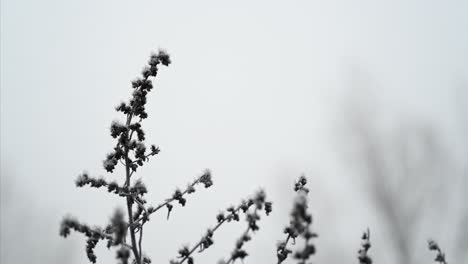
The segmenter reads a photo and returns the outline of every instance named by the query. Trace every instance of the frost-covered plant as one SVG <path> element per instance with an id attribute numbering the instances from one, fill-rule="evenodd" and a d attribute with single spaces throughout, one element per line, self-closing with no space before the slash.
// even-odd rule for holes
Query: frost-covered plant
<path id="1" fill-rule="evenodd" d="M 236 244 L 236 247 L 227 261 L 222 260 L 218 263 L 232 263 L 236 260 L 239 259 L 243 260 L 248 254 L 243 248 L 244 243 L 251 239 L 250 233 L 260 230 L 257 223 L 260 219 L 259 211 L 264 211 L 267 216 L 272 212 L 272 203 L 267 201 L 265 192 L 261 190 L 254 195 L 253 197 L 243 201 L 237 206 L 229 206 L 224 212 L 220 212 L 216 217 L 217 223 L 214 227 L 208 229 L 203 237 L 192 247 L 184 246 L 179 251 L 178 259 L 171 260 L 170 264 L 183 264 L 186 260 L 188 264 L 193 264 L 194 262 L 193 254 L 196 252 L 200 253 L 210 247 L 214 242 L 213 238 L 214 234 L 223 224 L 235 221 L 240 221 L 240 214 L 245 214 L 248 226 Z"/>
<path id="2" fill-rule="evenodd" d="M 310 257 L 315 254 L 316 249 L 314 244 L 312 244 L 312 239 L 318 236 L 317 234 L 311 230 L 312 216 L 308 211 L 308 204 L 307 195 L 309 191 L 306 187 L 307 181 L 306 176 L 301 176 L 295 184 L 294 191 L 297 192 L 297 196 L 294 202 L 292 212 L 291 210 L 290 224 L 284 229 L 284 233 L 287 235 L 285 240 L 278 243 L 277 248 L 277 263 L 279 264 L 286 260 L 289 254 L 294 252 L 286 246 L 292 240 L 294 244 L 296 240 L 299 236 L 304 240 L 305 244 L 303 248 L 294 253 L 293 257 L 298 260 L 298 264 L 305 264 Z"/>
<path id="3" fill-rule="evenodd" d="M 107 241 L 107 248 L 117 248 L 116 258 L 123 264 L 129 263 L 130 259 L 136 264 L 151 263 L 150 259 L 144 255 L 142 246 L 144 225 L 150 220 L 149 216 L 165 207 L 168 212 L 168 217 L 174 206 L 174 202 L 184 206 L 186 202 L 186 195 L 195 192 L 195 185 L 203 185 L 206 189 L 213 184 L 210 171 L 206 170 L 183 190 L 178 189 L 165 201 L 155 206 L 148 205 L 144 196 L 148 190 L 141 178 L 135 179 L 137 170 L 149 161 L 150 157 L 157 155 L 161 151 L 154 144 L 148 149 L 145 144 L 145 133 L 142 128 L 142 121 L 148 117 L 146 110 L 147 95 L 154 88 L 150 77 L 156 77 L 158 72 L 158 65 L 168 66 L 171 62 L 168 54 L 163 51 L 151 55 L 148 64 L 143 70 L 141 76 L 132 82 L 133 92 L 129 103 L 122 102 L 115 109 L 124 115 L 124 122 L 116 121 L 112 122 L 110 129 L 111 136 L 117 140 L 112 152 L 108 154 L 103 162 L 104 169 L 109 173 L 113 173 L 116 167 L 120 164 L 124 167 L 125 173 L 120 181 L 110 181 L 102 177 L 98 178 L 91 177 L 86 173 L 80 174 L 76 180 L 76 187 L 88 186 L 96 188 L 105 189 L 110 193 L 120 196 L 125 200 L 127 210 L 117 209 L 105 228 L 97 227 L 92 227 L 79 221 L 73 217 L 68 216 L 63 219 L 60 229 L 60 235 L 64 237 L 68 236 L 72 230 L 82 233 L 87 237 L 86 250 L 89 261 L 95 263 L 97 259 L 94 249 L 100 240 Z"/>
<path id="4" fill-rule="evenodd" d="M 260 229 L 256 222 L 260 220 L 260 216 L 258 213 L 263 210 L 267 216 L 272 212 L 272 203 L 267 201 L 266 200 L 266 196 L 264 191 L 259 191 L 252 200 L 251 198 L 248 203 L 252 203 L 254 207 L 250 212 L 249 209 L 244 207 L 246 210 L 242 210 L 246 215 L 247 227 L 235 244 L 235 247 L 227 261 L 223 260 L 218 261 L 221 264 L 227 264 L 234 263 L 238 259 L 244 260 L 244 258 L 248 256 L 248 254 L 243 247 L 245 243 L 251 240 L 251 235 Z"/>
<path id="5" fill-rule="evenodd" d="M 187 195 L 196 192 L 195 186 L 202 185 L 207 188 L 213 185 L 211 172 L 207 169 L 184 189 L 177 188 L 172 195 L 159 204 L 149 205 L 144 196 L 149 191 L 141 178 L 136 179 L 136 172 L 149 161 L 150 157 L 159 154 L 160 149 L 152 144 L 148 149 L 145 143 L 145 133 L 142 128 L 142 121 L 148 117 L 146 110 L 147 95 L 154 88 L 150 77 L 156 77 L 160 65 L 167 66 L 172 62 L 166 52 L 160 51 L 156 54 L 152 54 L 147 66 L 143 70 L 141 76 L 132 82 L 133 91 L 132 96 L 128 103 L 122 102 L 115 109 L 124 115 L 124 121 L 113 121 L 110 128 L 110 134 L 116 141 L 112 151 L 108 154 L 103 162 L 104 169 L 109 173 L 113 173 L 119 163 L 125 169 L 120 181 L 111 181 L 103 177 L 92 177 L 86 172 L 79 175 L 75 182 L 77 187 L 90 187 L 107 190 L 111 194 L 117 195 L 125 201 L 126 208 L 115 210 L 104 228 L 95 226 L 91 227 L 71 216 L 66 216 L 62 221 L 60 228 L 60 236 L 67 237 L 73 230 L 86 236 L 86 253 L 90 262 L 97 263 L 97 257 L 94 252 L 96 245 L 101 241 L 105 241 L 108 248 L 116 249 L 116 257 L 120 264 L 151 264 L 150 258 L 143 253 L 143 232 L 145 224 L 149 222 L 151 215 L 165 208 L 169 217 L 175 205 L 185 206 L 187 201 Z M 268 216 L 272 211 L 272 202 L 267 201 L 265 192 L 261 189 L 251 197 L 242 201 L 238 206 L 231 206 L 216 216 L 217 223 L 206 231 L 200 240 L 191 247 L 185 246 L 180 249 L 176 258 L 170 261 L 171 264 L 194 264 L 194 254 L 203 252 L 214 244 L 214 234 L 224 223 L 239 222 L 241 215 L 245 216 L 247 227 L 238 239 L 232 252 L 227 258 L 220 260 L 219 264 L 230 264 L 238 260 L 243 261 L 248 255 L 244 246 L 260 228 L 258 224 L 262 210 Z M 276 250 L 278 264 L 283 263 L 291 253 L 297 264 L 306 264 L 316 251 L 316 246 L 311 242 L 318 236 L 312 229 L 312 216 L 308 210 L 308 196 L 307 179 L 302 175 L 294 185 L 294 190 L 297 194 L 291 211 L 289 224 L 284 230 L 286 238 L 278 243 Z M 370 246 L 370 233 L 368 229 L 362 236 L 362 247 L 358 252 L 359 264 L 372 264 L 372 260 L 368 254 Z M 429 249 L 438 252 L 435 261 L 446 264 L 445 255 L 434 241 L 429 240 Z M 293 252 L 291 244 L 295 245 L 296 239 L 302 239 L 301 247 L 297 246 Z"/>

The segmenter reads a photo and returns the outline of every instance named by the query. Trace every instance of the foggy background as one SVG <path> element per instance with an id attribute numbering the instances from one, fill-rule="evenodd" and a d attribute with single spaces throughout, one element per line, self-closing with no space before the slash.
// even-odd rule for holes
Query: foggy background
<path id="1" fill-rule="evenodd" d="M 87 171 L 93 176 L 106 175 L 101 162 L 114 145 L 109 133 L 110 122 L 121 117 L 113 108 L 131 95 L 131 81 L 139 75 L 151 52 L 161 48 L 168 50 L 173 62 L 168 68 L 161 68 L 148 102 L 148 118 L 143 122 L 148 144 L 157 144 L 162 152 L 136 174 L 142 177 L 149 189 L 148 202 L 155 204 L 171 195 L 176 186 L 183 187 L 207 168 L 212 169 L 214 186 L 189 196 L 186 208 L 175 207 L 168 222 L 163 211 L 153 216 L 145 229 L 144 248 L 154 263 L 167 263 L 183 244 L 194 244 L 214 222 L 219 211 L 264 187 L 273 203 L 273 214 L 260 220 L 260 230 L 246 246 L 249 256 L 244 263 L 276 263 L 276 242 L 284 238 L 282 230 L 287 225 L 293 196 L 292 182 L 303 173 L 309 178 L 310 208 L 314 216 L 314 228 L 319 235 L 314 263 L 355 263 L 361 232 L 370 227 L 372 246 L 370 253 L 376 263 L 430 263 L 435 256 L 427 250 L 427 238 L 436 239 L 445 252 L 449 263 L 466 263 L 468 259 L 468 208 L 465 202 L 468 183 L 468 2 L 459 0 L 325 1 L 63 1 L 1 0 L 1 198 L 0 263 L 87 263 L 84 237 L 74 232 L 67 240 L 58 236 L 59 224 L 64 215 L 71 214 L 84 222 L 104 226 L 115 208 L 124 205 L 123 200 L 102 190 L 74 188 L 74 180 L 80 172 Z M 196 263 L 214 263 L 229 255 L 244 227 L 243 223 L 223 226 L 214 236 L 215 244 L 204 253 L 195 257 Z M 97 248 L 98 263 L 114 263 L 114 253 L 100 243 Z"/>

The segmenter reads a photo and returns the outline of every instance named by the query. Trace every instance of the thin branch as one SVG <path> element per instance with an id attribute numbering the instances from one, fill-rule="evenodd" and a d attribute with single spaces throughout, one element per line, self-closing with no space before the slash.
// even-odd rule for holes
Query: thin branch
<path id="1" fill-rule="evenodd" d="M 143 229 L 143 224 L 140 228 L 139 233 L 140 233 L 139 240 L 139 253 L 140 253 L 139 257 L 139 261 L 141 264 L 142 254 L 142 245 Z"/>
<path id="2" fill-rule="evenodd" d="M 436 258 L 433 260 L 442 264 L 447 264 L 447 262 L 445 258 L 445 254 L 441 249 L 437 243 L 433 240 L 429 240 L 428 242 L 428 246 L 429 250 L 438 252 L 437 253 Z"/>
<path id="3" fill-rule="evenodd" d="M 278 260 L 277 264 L 281 264 L 287 257 L 288 254 L 292 252 L 291 250 L 287 249 L 287 247 L 288 243 L 292 236 L 289 232 L 288 235 L 285 240 L 284 242 L 281 242 L 278 244 L 277 253 Z"/>
<path id="4" fill-rule="evenodd" d="M 135 235 L 135 229 L 133 225 L 133 221 L 132 202 L 134 199 L 131 197 L 127 196 L 126 198 L 127 204 L 127 208 L 129 220 L 129 227 L 131 240 L 132 244 L 132 248 L 134 255 L 135 259 L 137 262 L 137 264 L 141 264 L 140 258 L 140 254 L 137 247 Z M 125 151 L 125 156 L 124 154 L 125 159 L 126 169 L 126 181 L 124 186 L 128 188 L 130 184 L 130 176 L 131 178 L 130 169 L 130 160 L 128 156 L 129 154 L 129 149 L 128 145 L 126 145 L 125 147 L 124 145 Z M 132 111 L 127 115 L 127 119 L 126 126 L 129 127 L 133 114 L 133 108 Z M 132 137 L 128 137 L 126 141 L 127 143 L 130 142 L 131 138 Z"/>
<path id="5" fill-rule="evenodd" d="M 166 205 L 170 204 L 177 199 L 173 195 L 172 197 L 167 199 L 162 203 L 155 207 L 150 209 L 151 210 L 146 211 L 146 215 L 144 215 L 140 217 L 133 222 L 133 225 L 138 225 L 139 222 L 145 219 L 146 219 L 152 214 L 158 211 L 162 208 L 168 206 Z M 205 178 L 208 173 L 209 175 L 209 170 L 199 177 L 184 190 L 180 195 L 182 196 L 189 193 L 193 192 L 196 185 L 203 182 L 204 176 Z M 205 187 L 209 187 L 210 186 L 205 183 Z"/>
<path id="6" fill-rule="evenodd" d="M 246 230 L 244 231 L 236 244 L 236 247 L 233 252 L 232 252 L 230 257 L 226 263 L 227 264 L 234 263 L 234 261 L 238 258 L 244 259 L 243 258 L 248 254 L 241 250 L 244 243 L 251 239 L 248 236 L 249 232 L 253 230 L 251 225 L 250 222 Z M 258 208 L 255 208 L 253 215 L 256 216 L 258 211 Z"/>
<path id="7" fill-rule="evenodd" d="M 155 150 L 157 151 L 153 151 L 146 155 L 144 157 L 145 160 L 148 160 L 150 156 L 153 156 L 158 154 L 159 153 L 159 149 Z M 137 163 L 138 161 L 139 160 L 135 160 L 131 163 Z"/>
<path id="8" fill-rule="evenodd" d="M 236 217 L 241 209 L 245 209 L 244 205 L 239 205 L 238 207 L 230 211 L 230 213 L 227 217 L 223 217 L 218 219 L 218 224 L 213 228 L 208 230 L 208 235 L 212 236 L 217 229 L 222 226 L 224 222 L 229 222 L 234 219 L 239 219 Z M 200 239 L 200 241 L 187 252 L 184 253 L 182 259 L 178 262 L 170 262 L 180 264 L 184 263 L 187 259 L 189 259 L 194 252 L 199 248 L 200 248 L 199 252 L 203 252 L 202 251 L 207 248 L 202 246 L 206 241 L 206 236 L 205 236 Z M 251 205 L 246 205 L 249 207 L 253 204 L 249 204 Z"/>

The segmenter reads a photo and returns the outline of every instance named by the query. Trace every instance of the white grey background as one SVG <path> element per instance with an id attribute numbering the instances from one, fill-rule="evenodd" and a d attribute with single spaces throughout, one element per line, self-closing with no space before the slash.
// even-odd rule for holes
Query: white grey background
<path id="1" fill-rule="evenodd" d="M 77 234 L 65 240 L 58 236 L 58 226 L 63 215 L 70 213 L 89 223 L 104 225 L 113 209 L 123 202 L 99 190 L 76 189 L 74 178 L 84 170 L 93 175 L 105 175 L 101 162 L 114 143 L 108 132 L 112 120 L 120 117 L 112 108 L 131 94 L 130 81 L 139 75 L 151 52 L 163 47 L 170 53 L 173 63 L 160 71 L 148 104 L 149 117 L 144 123 L 148 143 L 156 143 L 163 151 L 139 173 L 150 189 L 149 200 L 156 203 L 171 194 L 176 186 L 183 186 L 208 167 L 213 171 L 215 186 L 190 196 L 186 208 L 176 208 L 168 222 L 163 214 L 153 217 L 145 235 L 145 249 L 157 264 L 174 257 L 182 244 L 196 241 L 214 221 L 216 212 L 263 187 L 275 204 L 272 217 L 262 219 L 260 232 L 248 246 L 250 256 L 245 263 L 270 263 L 276 261 L 275 244 L 283 238 L 282 227 L 287 224 L 293 194 L 291 188 L 293 180 L 303 173 L 310 179 L 310 202 L 318 234 L 316 263 L 358 262 L 355 258 L 361 231 L 370 226 L 373 239 L 372 255 L 378 263 L 395 263 L 401 253 L 388 220 L 367 183 L 374 175 L 363 169 L 369 161 L 361 150 L 372 139 L 384 149 L 380 154 L 400 157 L 392 148 L 402 142 L 416 142 L 427 134 L 438 147 L 437 171 L 425 163 L 416 163 L 434 175 L 423 172 L 408 186 L 409 200 L 418 189 L 425 202 L 415 204 L 425 209 L 414 243 L 409 246 L 413 263 L 429 263 L 434 256 L 426 250 L 426 238 L 433 237 L 445 248 L 449 262 L 460 263 L 468 259 L 467 213 L 462 204 L 467 187 L 468 79 L 468 7 L 467 1 L 363 1 L 53 1 L 1 0 L 1 263 L 87 263 L 83 237 Z M 215 246 L 196 258 L 199 262 L 214 262 L 228 255 L 244 226 L 232 224 L 215 235 Z M 98 260 L 111 264 L 114 256 L 102 244 L 98 248 Z M 381 186 L 406 176 L 390 168 Z M 417 148 L 420 156 L 428 152 L 423 148 Z"/>

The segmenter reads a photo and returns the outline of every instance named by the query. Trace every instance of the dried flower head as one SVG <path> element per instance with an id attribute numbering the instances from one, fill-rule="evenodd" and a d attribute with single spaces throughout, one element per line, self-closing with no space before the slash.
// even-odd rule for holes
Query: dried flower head
<path id="1" fill-rule="evenodd" d="M 442 264 L 447 264 L 447 262 L 445 258 L 445 253 L 443 253 L 441 249 L 437 243 L 433 240 L 428 240 L 428 246 L 429 250 L 434 251 L 436 252 L 436 256 L 434 260 L 436 262 L 438 262 Z"/>
<path id="2" fill-rule="evenodd" d="M 364 264 L 372 264 L 372 260 L 370 256 L 369 257 L 368 252 L 371 246 L 370 239 L 370 230 L 368 229 L 364 232 L 361 238 L 362 240 L 361 247 L 358 252 L 358 257 L 359 263 Z"/>

